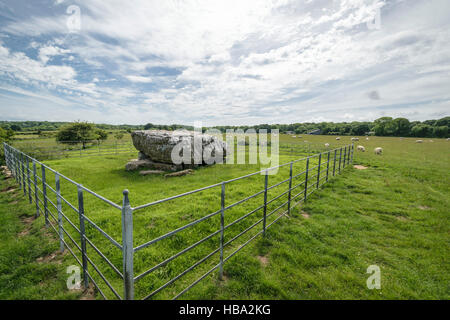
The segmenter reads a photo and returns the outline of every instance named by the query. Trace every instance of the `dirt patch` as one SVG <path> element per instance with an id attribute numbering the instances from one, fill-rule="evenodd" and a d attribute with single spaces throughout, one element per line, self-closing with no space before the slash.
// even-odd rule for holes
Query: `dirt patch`
<path id="1" fill-rule="evenodd" d="M 55 253 L 51 253 L 50 255 L 44 257 L 40 257 L 36 259 L 36 262 L 41 263 L 48 263 L 53 261 L 58 257 L 58 253 L 56 251 Z"/>
<path id="2" fill-rule="evenodd" d="M 29 228 L 27 228 L 25 229 L 18 234 L 18 237 L 22 237 L 27 235 L 29 234 L 31 229 Z"/>
<path id="3" fill-rule="evenodd" d="M 9 186 L 1 190 L 1 192 L 5 192 L 7 193 L 15 191 L 17 189 L 13 186 Z"/>
<path id="4" fill-rule="evenodd" d="M 90 282 L 88 288 L 84 290 L 82 295 L 80 298 L 80 300 L 95 300 L 95 289 L 94 285 Z"/>
<path id="5" fill-rule="evenodd" d="M 403 221 L 407 221 L 410 219 L 408 217 L 402 216 L 397 216 L 397 218 L 396 216 L 397 220 Z"/>
<path id="6" fill-rule="evenodd" d="M 305 219 L 309 219 L 310 217 L 310 216 L 307 212 L 303 211 L 301 212 L 301 216 L 305 218 Z"/>
<path id="7" fill-rule="evenodd" d="M 266 266 L 268 263 L 268 258 L 265 256 L 257 256 L 257 258 L 263 266 Z"/>
<path id="8" fill-rule="evenodd" d="M 360 170 L 364 170 L 368 168 L 368 167 L 361 165 L 354 165 L 353 167 L 356 169 Z"/>
<path id="9" fill-rule="evenodd" d="M 32 223 L 35 219 L 35 216 L 30 216 L 32 217 L 21 217 L 21 221 L 25 224 L 28 225 Z"/>
<path id="10" fill-rule="evenodd" d="M 418 206 L 419 209 L 424 210 L 430 210 L 431 208 L 427 206 L 423 206 L 422 205 Z"/>

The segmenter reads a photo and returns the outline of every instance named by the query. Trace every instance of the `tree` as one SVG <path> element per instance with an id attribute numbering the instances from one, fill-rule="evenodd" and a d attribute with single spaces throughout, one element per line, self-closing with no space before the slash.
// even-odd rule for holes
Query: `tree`
<path id="1" fill-rule="evenodd" d="M 12 138 L 14 135 L 14 131 L 10 129 L 6 130 L 0 127 L 0 145 L 1 143 L 0 152 L 0 164 L 3 165 L 5 164 L 4 157 L 4 153 L 3 142 L 9 143 Z"/>
<path id="2" fill-rule="evenodd" d="M 95 132 L 97 136 L 96 140 L 99 142 L 102 141 L 106 140 L 108 136 L 108 134 L 105 130 L 99 129 L 98 128 Z"/>
<path id="3" fill-rule="evenodd" d="M 411 131 L 412 135 L 416 137 L 429 137 L 431 136 L 433 131 L 433 127 L 429 125 L 425 124 L 420 124 L 415 126 L 411 129 Z"/>
<path id="4" fill-rule="evenodd" d="M 75 144 L 82 143 L 83 149 L 87 148 L 86 147 L 86 143 L 97 139 L 98 135 L 95 130 L 95 128 L 93 124 L 86 122 L 75 122 L 61 127 L 56 136 L 56 141 L 67 144 Z"/>
<path id="5" fill-rule="evenodd" d="M 445 138 L 448 136 L 448 127 L 446 126 L 437 126 L 433 128 L 433 135 L 434 137 Z"/>
<path id="6" fill-rule="evenodd" d="M 12 130 L 15 131 L 21 131 L 22 129 L 19 125 L 15 124 L 12 124 L 11 127 Z"/>
<path id="7" fill-rule="evenodd" d="M 445 126 L 450 127 L 450 117 L 445 117 L 440 119 L 435 122 L 435 126 Z"/>
<path id="8" fill-rule="evenodd" d="M 395 135 L 398 136 L 409 136 L 410 134 L 410 123 L 408 119 L 404 118 L 397 118 L 393 120 L 393 121 L 396 127 L 396 131 Z"/>
<path id="9" fill-rule="evenodd" d="M 114 136 L 116 140 L 120 140 L 124 137 L 124 133 L 120 132 L 117 132 Z"/>

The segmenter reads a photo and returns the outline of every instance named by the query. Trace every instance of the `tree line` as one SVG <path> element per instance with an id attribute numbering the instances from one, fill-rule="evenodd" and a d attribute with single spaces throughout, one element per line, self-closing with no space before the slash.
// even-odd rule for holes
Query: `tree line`
<path id="1" fill-rule="evenodd" d="M 291 132 L 297 134 L 307 134 L 315 130 L 320 130 L 320 133 L 326 135 L 365 135 L 411 137 L 429 137 L 444 138 L 449 137 L 450 117 L 445 117 L 437 120 L 411 121 L 405 118 L 382 117 L 371 122 L 358 122 L 360 121 L 338 123 L 332 122 L 308 123 L 276 124 L 263 124 L 251 126 L 219 126 L 211 127 L 224 132 L 228 129 L 240 129 L 244 130 L 251 129 L 258 131 L 265 128 L 269 132 L 274 129 L 278 129 L 282 133 Z M 15 122 L 1 121 L 0 127 L 7 131 L 22 132 L 28 132 L 57 131 L 71 125 L 71 123 L 63 122 L 13 121 Z M 181 129 L 193 130 L 193 126 L 189 126 L 176 124 L 166 125 L 148 123 L 145 125 L 128 125 L 92 124 L 96 129 L 105 130 L 122 130 L 128 132 L 135 130 L 145 130 L 154 129 L 171 131 Z M 204 131 L 209 128 L 203 128 Z"/>

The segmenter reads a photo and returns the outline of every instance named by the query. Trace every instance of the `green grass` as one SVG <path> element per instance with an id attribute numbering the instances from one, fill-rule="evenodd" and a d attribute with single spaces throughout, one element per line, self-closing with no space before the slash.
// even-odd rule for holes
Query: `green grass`
<path id="1" fill-rule="evenodd" d="M 58 244 L 51 232 L 43 226 L 43 219 L 33 219 L 35 212 L 35 207 L 26 201 L 23 194 L 11 180 L 4 180 L 4 176 L 0 176 L 0 299 L 77 299 L 83 294 L 79 291 L 69 291 L 66 286 L 67 275 L 65 271 L 67 266 L 74 264 L 73 259 L 67 259 L 66 255 L 57 254 Z"/>
<path id="2" fill-rule="evenodd" d="M 290 218 L 282 218 L 268 230 L 265 239 L 260 237 L 225 263 L 225 281 L 219 281 L 215 271 L 182 297 L 189 299 L 444 299 L 450 298 L 449 275 L 449 195 L 450 143 L 441 139 L 425 140 L 424 144 L 416 144 L 413 139 L 371 137 L 368 142 L 362 136 L 357 143 L 366 147 L 366 153 L 355 152 L 354 163 L 368 166 L 367 170 L 357 170 L 349 167 L 314 194 L 304 206 L 295 208 Z M 126 172 L 123 167 L 127 160 L 137 155 L 132 153 L 112 156 L 45 161 L 48 165 L 96 192 L 119 204 L 122 198 L 121 190 L 130 189 L 131 206 L 135 206 L 243 175 L 260 169 L 259 165 L 218 165 L 197 169 L 193 175 L 169 179 L 162 176 L 141 176 L 135 172 Z M 149 208 L 134 212 L 134 236 L 136 246 L 212 212 L 220 209 L 220 187 Z M 215 217 L 136 253 L 135 258 L 135 276 L 218 229 L 220 216 Z M 196 261 L 218 247 L 217 235 L 196 248 L 159 269 L 136 283 L 136 297 L 141 298 L 184 270 Z M 86 215 L 117 240 L 121 240 L 120 212 L 85 193 Z M 262 190 L 265 177 L 258 175 L 226 186 L 226 206 Z M 219 262 L 217 253 L 209 260 L 155 296 L 156 299 L 169 299 Z M 331 148 L 351 142 L 348 136 L 337 142 L 333 136 L 305 136 L 301 138 L 282 136 L 282 142 L 297 143 L 303 151 L 305 144 L 322 145 L 328 141 Z M 120 270 L 122 262 L 120 252 L 92 228 L 87 228 L 87 235 Z M 262 204 L 262 194 L 245 203 L 226 211 L 225 222 L 227 224 Z M 366 288 L 367 267 L 374 264 L 381 268 L 381 290 L 370 290 Z M 225 242 L 262 217 L 262 211 L 258 212 L 225 231 Z M 122 295 L 121 281 L 113 271 L 97 257 L 92 249 L 88 247 L 89 254 Z M 77 205 L 76 188 L 62 180 L 63 197 Z M 254 230 L 225 249 L 225 257 L 260 229 L 260 224 Z M 288 177 L 288 166 L 269 178 L 270 186 Z M 62 210 L 75 224 L 78 220 L 76 214 L 65 203 Z M 284 184 L 268 192 L 269 200 L 287 189 Z M 280 164 L 299 157 L 301 154 L 280 156 Z M 283 197 L 268 207 L 269 212 L 287 199 Z M 379 146 L 384 148 L 383 156 L 376 156 L 372 150 Z M 304 170 L 304 162 L 294 165 L 294 174 Z M 50 185 L 54 185 L 53 175 L 47 177 Z M 268 220 L 268 224 L 276 218 L 276 213 Z M 302 176 L 292 185 L 302 182 Z M 316 159 L 311 162 L 311 167 L 317 164 Z M 308 218 L 301 216 L 306 211 Z"/>

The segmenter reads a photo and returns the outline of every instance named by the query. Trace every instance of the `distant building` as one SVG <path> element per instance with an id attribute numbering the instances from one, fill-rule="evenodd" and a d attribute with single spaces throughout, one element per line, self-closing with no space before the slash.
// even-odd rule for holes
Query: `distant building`
<path id="1" fill-rule="evenodd" d="M 368 131 L 370 132 L 366 132 L 365 135 L 367 135 L 374 136 L 375 134 L 375 132 L 373 131 Z"/>
<path id="2" fill-rule="evenodd" d="M 315 129 L 317 130 L 313 130 L 308 133 L 310 135 L 319 135 L 323 132 L 322 131 L 321 129 Z"/>

